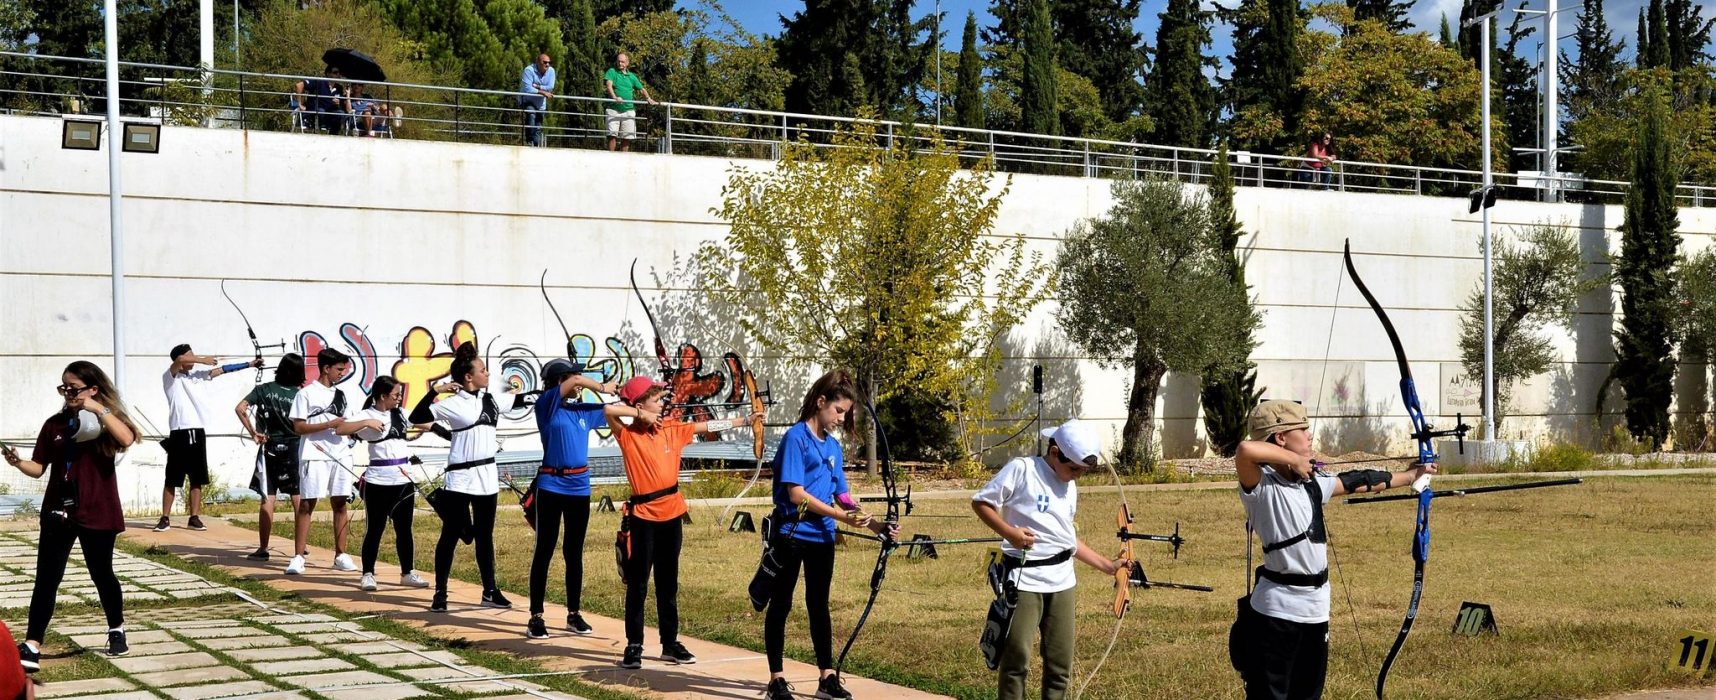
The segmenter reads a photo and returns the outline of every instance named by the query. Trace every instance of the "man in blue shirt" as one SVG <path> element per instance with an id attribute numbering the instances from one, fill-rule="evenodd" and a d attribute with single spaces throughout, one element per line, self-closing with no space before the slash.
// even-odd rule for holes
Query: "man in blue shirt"
<path id="1" fill-rule="evenodd" d="M 535 63 L 525 67 L 522 72 L 520 94 L 518 102 L 523 111 L 526 141 L 527 145 L 544 146 L 545 142 L 541 127 L 548 104 L 548 99 L 552 98 L 556 75 L 548 55 L 544 53 L 539 55 Z"/>

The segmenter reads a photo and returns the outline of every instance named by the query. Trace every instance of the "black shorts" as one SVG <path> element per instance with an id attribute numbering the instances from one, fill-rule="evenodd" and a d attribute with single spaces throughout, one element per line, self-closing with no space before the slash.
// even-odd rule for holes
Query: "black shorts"
<path id="1" fill-rule="evenodd" d="M 210 481 L 207 461 L 205 433 L 203 429 L 180 429 L 171 431 L 169 435 L 161 444 L 167 455 L 166 465 L 165 488 L 177 488 L 183 485 L 188 478 L 191 487 L 195 488 L 207 485 Z"/>
<path id="2" fill-rule="evenodd" d="M 278 441 L 270 440 L 266 445 L 259 447 L 257 468 L 254 472 L 249 488 L 265 498 L 279 495 L 294 496 L 299 495 L 299 440 L 286 440 Z"/>

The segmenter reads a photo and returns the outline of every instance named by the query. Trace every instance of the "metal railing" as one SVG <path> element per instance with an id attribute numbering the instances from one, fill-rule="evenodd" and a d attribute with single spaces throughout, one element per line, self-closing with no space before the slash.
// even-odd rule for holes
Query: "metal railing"
<path id="1" fill-rule="evenodd" d="M 299 84 L 322 78 L 121 62 L 121 114 L 161 119 L 163 123 L 221 128 L 373 135 L 401 138 L 506 144 L 526 144 L 525 115 L 516 92 L 400 83 L 347 84 L 356 97 L 322 112 L 299 102 Z M 1208 149 L 873 120 L 879 141 L 926 149 L 938 141 L 968 160 L 991 159 L 998 171 L 1087 177 L 1130 178 L 1148 174 L 1207 184 L 1218 152 Z M 845 117 L 666 102 L 639 106 L 637 151 L 775 160 L 792 141 L 829 148 L 837 130 L 860 120 Z M 1228 160 L 1239 185 L 1463 197 L 1483 181 L 1480 171 L 1342 160 L 1321 172 L 1310 169 L 1311 158 L 1234 150 Z M 51 115 L 99 113 L 106 108 L 101 60 L 0 52 L 0 112 Z M 548 147 L 602 148 L 608 136 L 605 98 L 557 94 L 542 113 L 541 136 Z M 1575 201 L 1618 203 L 1629 185 L 1622 181 L 1495 172 L 1500 198 L 1541 201 L 1553 194 Z M 1716 206 L 1716 185 L 1681 184 L 1676 197 L 1687 206 Z M 366 105 L 370 114 L 351 114 Z"/>

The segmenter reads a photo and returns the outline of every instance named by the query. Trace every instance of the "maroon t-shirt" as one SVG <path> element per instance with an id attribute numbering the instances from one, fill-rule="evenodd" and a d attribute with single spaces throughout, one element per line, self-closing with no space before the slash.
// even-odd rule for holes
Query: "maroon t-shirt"
<path id="1" fill-rule="evenodd" d="M 75 524 L 87 530 L 120 532 L 126 529 L 116 477 L 115 458 L 104 455 L 97 447 L 97 441 L 78 444 L 72 439 L 76 431 L 75 416 L 60 413 L 48 418 L 40 432 L 30 460 L 49 466 L 48 479 L 42 510 L 45 520 L 49 511 L 57 509 L 62 490 L 75 485 L 77 505 L 71 519 Z"/>

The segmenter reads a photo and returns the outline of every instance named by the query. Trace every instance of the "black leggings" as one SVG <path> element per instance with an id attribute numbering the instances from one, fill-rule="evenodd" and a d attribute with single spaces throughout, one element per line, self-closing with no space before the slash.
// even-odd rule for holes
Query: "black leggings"
<path id="1" fill-rule="evenodd" d="M 28 616 L 26 639 L 41 642 L 54 611 L 60 585 L 63 579 L 74 542 L 81 542 L 84 563 L 97 590 L 109 628 L 121 627 L 124 621 L 122 595 L 119 582 L 113 570 L 113 553 L 118 531 L 90 531 L 74 525 L 51 524 L 43 521 L 36 567 L 36 578 Z"/>
<path id="2" fill-rule="evenodd" d="M 373 575 L 387 521 L 391 520 L 395 534 L 399 561 L 402 571 L 407 572 L 414 570 L 413 508 L 415 499 L 415 486 L 409 483 L 397 485 L 366 484 L 364 500 L 367 524 L 362 547 L 363 573 Z"/>
<path id="3" fill-rule="evenodd" d="M 548 571 L 557 544 L 561 546 L 565 563 L 565 583 L 567 607 L 570 612 L 581 611 L 582 557 L 590 513 L 590 495 L 576 496 L 560 494 L 538 489 L 534 503 L 536 527 L 535 549 L 529 576 L 530 596 L 530 612 L 534 615 L 543 613 Z M 565 527 L 565 539 L 560 541 L 560 529 L 563 520 Z"/>
<path id="4" fill-rule="evenodd" d="M 644 606 L 651 569 L 654 568 L 659 631 L 662 644 L 666 646 L 676 642 L 679 623 L 677 600 L 680 554 L 683 542 L 683 522 L 677 518 L 662 522 L 648 521 L 634 517 L 629 520 L 630 539 L 625 606 L 625 628 L 628 644 L 642 644 L 644 640 Z"/>
<path id="5" fill-rule="evenodd" d="M 813 645 L 819 669 L 825 670 L 833 668 L 832 631 L 829 603 L 835 556 L 834 543 L 813 543 L 784 537 L 785 543 L 777 545 L 776 552 L 781 567 L 765 618 L 765 646 L 771 673 L 782 673 L 786 623 L 802 563 L 805 579 L 805 602 Z"/>
<path id="6" fill-rule="evenodd" d="M 440 497 L 445 499 L 443 507 L 439 509 L 442 520 L 442 527 L 435 553 L 436 590 L 446 592 L 456 546 L 460 539 L 468 533 L 474 540 L 475 556 L 485 591 L 495 589 L 493 533 L 497 503 L 497 494 L 473 495 L 443 490 Z"/>

